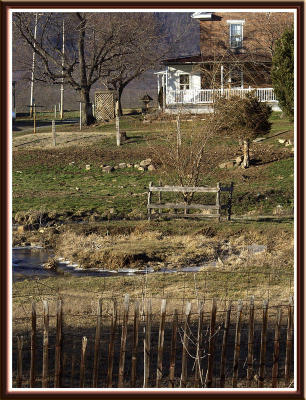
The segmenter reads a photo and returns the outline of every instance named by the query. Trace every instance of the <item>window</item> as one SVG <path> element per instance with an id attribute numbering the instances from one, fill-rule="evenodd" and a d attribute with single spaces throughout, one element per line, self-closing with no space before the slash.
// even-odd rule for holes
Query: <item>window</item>
<path id="1" fill-rule="evenodd" d="M 187 74 L 181 74 L 179 77 L 180 90 L 185 90 L 189 89 L 190 85 L 189 80 L 189 75 Z"/>
<path id="2" fill-rule="evenodd" d="M 240 23 L 231 23 L 230 26 L 230 47 L 233 48 L 240 48 L 242 47 L 243 35 L 243 31 L 242 24 Z"/>

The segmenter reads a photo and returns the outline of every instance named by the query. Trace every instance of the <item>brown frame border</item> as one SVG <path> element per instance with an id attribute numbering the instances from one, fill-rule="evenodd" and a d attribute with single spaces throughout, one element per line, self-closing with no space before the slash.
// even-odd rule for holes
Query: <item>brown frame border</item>
<path id="1" fill-rule="evenodd" d="M 66 0 L 41 1 L 21 1 L 5 0 L 0 3 L 1 15 L 1 54 L 2 58 L 1 79 L 1 125 L 2 129 L 1 142 L 1 240 L 1 306 L 1 375 L 0 379 L 1 399 L 51 399 L 58 398 L 74 399 L 143 398 L 155 398 L 159 395 L 172 399 L 208 398 L 213 399 L 238 399 L 242 398 L 253 399 L 304 399 L 304 365 L 305 361 L 304 348 L 304 285 L 304 253 L 303 249 L 304 239 L 304 156 L 304 114 L 304 1 L 298 1 L 213 1 L 194 1 L 188 2 L 184 0 L 163 2 L 158 0 L 154 1 L 89 1 L 85 3 L 80 0 L 74 2 Z M 255 392 L 247 390 L 226 392 L 217 390 L 206 392 L 202 389 L 195 391 L 186 390 L 171 392 L 160 390 L 150 391 L 146 390 L 110 391 L 106 389 L 94 391 L 78 390 L 68 392 L 58 391 L 31 390 L 27 392 L 14 390 L 9 392 L 6 369 L 8 361 L 7 339 L 8 335 L 8 312 L 7 303 L 9 292 L 7 267 L 11 264 L 8 255 L 8 229 L 10 222 L 10 217 L 7 212 L 9 201 L 9 181 L 8 172 L 9 150 L 9 109 L 7 99 L 9 91 L 7 58 L 9 43 L 7 35 L 8 25 L 8 13 L 10 9 L 19 8 L 75 8 L 79 6 L 86 8 L 158 8 L 162 10 L 166 8 L 191 8 L 248 8 L 252 9 L 261 8 L 293 8 L 297 10 L 297 140 L 296 148 L 297 166 L 296 184 L 297 210 L 296 232 L 297 236 L 297 305 L 297 361 L 297 390 L 293 392 L 283 390 L 272 392 L 268 390 L 259 390 Z"/>

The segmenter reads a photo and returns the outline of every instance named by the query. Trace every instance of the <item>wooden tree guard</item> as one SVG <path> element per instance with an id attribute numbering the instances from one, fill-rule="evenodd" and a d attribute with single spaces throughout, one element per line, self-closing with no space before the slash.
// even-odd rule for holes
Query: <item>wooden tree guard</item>
<path id="1" fill-rule="evenodd" d="M 280 330 L 282 311 L 281 313 L 281 308 L 277 308 L 277 316 L 275 325 L 274 338 L 273 362 L 272 373 L 272 387 L 277 387 L 278 379 L 278 373 L 279 357 L 280 337 Z"/>
<path id="2" fill-rule="evenodd" d="M 61 376 L 62 370 L 61 365 L 62 361 L 61 357 L 62 349 L 62 301 L 58 300 L 57 304 L 56 317 L 56 335 L 55 356 L 55 370 L 54 387 L 60 387 L 61 385 Z"/>
<path id="3" fill-rule="evenodd" d="M 23 374 L 22 367 L 23 353 L 22 355 L 23 347 L 23 336 L 17 336 L 17 344 L 18 354 L 17 373 L 17 387 L 20 388 L 22 387 L 22 380 L 23 380 L 22 376 Z"/>
<path id="4" fill-rule="evenodd" d="M 96 330 L 95 334 L 94 355 L 93 376 L 93 387 L 98 387 L 98 374 L 99 354 L 100 339 L 101 333 L 101 329 L 102 309 L 102 301 L 101 297 L 98 301 L 97 311 Z"/>
<path id="5" fill-rule="evenodd" d="M 47 301 L 43 301 L 43 322 L 44 326 L 43 331 L 43 361 L 42 382 L 42 387 L 45 388 L 48 386 L 48 361 L 49 339 L 49 310 L 48 303 Z"/>
<path id="6" fill-rule="evenodd" d="M 151 299 L 147 300 L 146 321 L 145 331 L 144 344 L 144 382 L 143 387 L 148 387 L 149 375 L 150 366 L 151 352 L 151 336 L 152 314 L 152 306 Z"/>
<path id="7" fill-rule="evenodd" d="M 84 336 L 82 339 L 81 351 L 81 355 L 80 372 L 80 386 L 82 389 L 85 385 L 85 361 L 87 342 L 87 337 Z"/>
<path id="8" fill-rule="evenodd" d="M 232 387 L 235 388 L 237 387 L 238 373 L 239 360 L 240 352 L 240 347 L 241 331 L 241 327 L 242 307 L 242 302 L 240 301 L 238 302 L 237 311 L 236 331 L 235 334 L 235 344 L 234 357 L 233 368 Z"/>
<path id="9" fill-rule="evenodd" d="M 264 387 L 265 372 L 266 352 L 267 326 L 268 306 L 268 302 L 264 300 L 263 307 L 263 318 L 262 322 L 261 341 L 260 361 L 259 374 L 258 383 L 258 387 L 260 388 Z"/>
<path id="10" fill-rule="evenodd" d="M 36 351 L 36 306 L 34 302 L 32 302 L 31 321 L 31 351 L 30 372 L 30 388 L 33 388 L 35 385 L 36 374 L 35 371 Z"/>
<path id="11" fill-rule="evenodd" d="M 250 387 L 253 377 L 253 361 L 254 341 L 254 297 L 252 296 L 250 300 L 249 317 L 249 322 L 248 341 L 248 345 L 247 366 L 247 380 Z"/>
<path id="12" fill-rule="evenodd" d="M 123 320 L 122 323 L 121 345 L 120 349 L 119 362 L 118 383 L 118 388 L 123 387 L 124 375 L 125 356 L 126 350 L 127 327 L 128 322 L 129 300 L 129 296 L 130 295 L 126 294 L 124 300 Z"/>
<path id="13" fill-rule="evenodd" d="M 210 327 L 209 341 L 208 358 L 208 363 L 206 376 L 205 387 L 209 387 L 208 388 L 212 386 L 213 367 L 214 359 L 214 355 L 215 333 L 215 328 L 216 314 L 217 308 L 215 299 L 213 299 L 211 312 Z"/>
<path id="14" fill-rule="evenodd" d="M 115 300 L 114 299 L 113 305 L 113 309 L 111 327 L 110 338 L 108 350 L 108 362 L 107 383 L 107 387 L 111 388 L 112 386 L 113 366 L 114 356 L 114 352 L 115 338 L 117 326 L 117 304 Z"/>
<path id="15" fill-rule="evenodd" d="M 115 116 L 115 109 L 114 92 L 113 92 L 109 90 L 101 90 L 96 92 L 95 93 L 95 116 L 97 121 L 99 121 L 112 120 Z"/>
<path id="16" fill-rule="evenodd" d="M 180 383 L 180 387 L 186 387 L 187 385 L 187 365 L 188 345 L 188 336 L 189 336 L 187 332 L 189 328 L 190 321 L 191 303 L 187 301 L 185 311 L 185 316 L 184 333 L 182 347 L 182 367 Z"/>
<path id="17" fill-rule="evenodd" d="M 139 334 L 139 303 L 140 302 L 136 301 L 134 307 L 134 314 L 133 335 L 133 345 L 132 352 L 131 373 L 131 387 L 135 387 L 136 381 L 136 377 L 137 357 L 138 348 Z"/>
<path id="18" fill-rule="evenodd" d="M 220 222 L 221 214 L 221 210 L 226 209 L 228 214 L 226 219 L 231 220 L 231 207 L 233 187 L 233 183 L 229 186 L 223 186 L 218 182 L 216 187 L 195 187 L 173 186 L 166 185 L 164 186 L 153 186 L 151 181 L 149 185 L 147 205 L 148 215 L 148 220 L 151 220 L 152 209 L 158 209 L 160 215 L 162 215 L 161 211 L 164 209 L 175 210 L 175 216 L 194 217 L 202 217 L 217 218 Z M 195 203 L 161 203 L 161 192 L 180 193 L 216 193 L 216 203 L 212 205 L 199 204 Z M 221 204 L 221 192 L 229 192 L 229 197 L 226 205 Z M 211 211 L 211 213 L 199 214 L 189 214 L 188 211 L 193 209 L 194 210 Z M 158 203 L 152 203 L 152 196 L 154 192 L 158 192 L 159 197 L 158 199 Z M 176 211 L 180 209 L 184 210 L 184 214 L 177 214 Z M 171 213 L 164 213 L 164 215 L 173 216 Z M 212 212 L 216 210 L 216 214 Z"/>
<path id="19" fill-rule="evenodd" d="M 286 350 L 285 371 L 285 385 L 288 387 L 290 384 L 290 379 L 291 375 L 290 371 L 292 354 L 293 340 L 293 298 L 291 298 L 289 302 L 288 311 L 287 333 L 286 344 Z"/>
<path id="20" fill-rule="evenodd" d="M 156 387 L 160 387 L 160 383 L 162 376 L 162 366 L 163 356 L 164 336 L 165 323 L 166 311 L 166 299 L 163 299 L 161 305 L 161 315 L 159 331 L 158 346 L 157 370 L 156 375 Z"/>
<path id="21" fill-rule="evenodd" d="M 169 388 L 173 388 L 175 385 L 174 379 L 175 373 L 175 362 L 176 358 L 177 340 L 177 336 L 178 318 L 178 314 L 177 309 L 174 310 L 172 327 L 171 344 L 170 357 L 169 378 Z"/>
<path id="22" fill-rule="evenodd" d="M 227 343 L 229 331 L 230 324 L 231 308 L 231 303 L 230 301 L 227 308 L 225 324 L 224 328 L 222 346 L 221 358 L 220 375 L 220 387 L 224 389 L 225 381 L 225 377 L 226 359 L 226 355 Z"/>
<path id="23" fill-rule="evenodd" d="M 203 302 L 200 302 L 198 311 L 199 315 L 198 319 L 197 340 L 196 348 L 195 369 L 194 386 L 199 388 L 200 384 L 200 380 L 201 382 L 201 387 L 203 387 L 203 380 L 201 367 L 202 345 L 202 340 L 203 320 L 203 316 L 204 312 L 203 307 L 204 307 Z"/>

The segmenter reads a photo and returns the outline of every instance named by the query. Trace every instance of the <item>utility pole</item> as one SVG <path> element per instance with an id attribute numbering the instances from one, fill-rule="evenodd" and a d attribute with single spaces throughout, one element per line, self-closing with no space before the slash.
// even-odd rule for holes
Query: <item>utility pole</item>
<path id="1" fill-rule="evenodd" d="M 35 61 L 35 51 L 33 51 L 32 65 L 31 84 L 31 88 L 30 107 L 30 117 L 34 116 L 33 115 L 33 111 L 34 93 L 34 79 Z M 37 31 L 38 13 L 35 13 L 35 18 L 34 37 L 34 50 L 36 46 Z"/>
<path id="2" fill-rule="evenodd" d="M 60 117 L 61 121 L 63 119 L 64 109 L 64 62 L 65 44 L 65 26 L 64 21 L 63 19 L 62 30 L 62 80 L 61 87 L 60 92 L 61 90 L 60 103 Z"/>

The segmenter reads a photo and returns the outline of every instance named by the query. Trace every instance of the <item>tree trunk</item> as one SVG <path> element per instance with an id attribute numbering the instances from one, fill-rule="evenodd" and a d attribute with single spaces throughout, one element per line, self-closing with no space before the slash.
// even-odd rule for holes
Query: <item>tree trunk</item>
<path id="1" fill-rule="evenodd" d="M 250 164 L 249 147 L 250 149 L 250 141 L 251 140 L 247 139 L 243 141 L 243 151 L 244 155 L 243 164 L 243 168 L 249 168 Z"/>
<path id="2" fill-rule="evenodd" d="M 89 89 L 86 88 L 81 90 L 82 111 L 82 124 L 85 125 L 90 125 L 94 123 L 95 121 L 92 110 L 92 104 L 90 101 Z"/>
<path id="3" fill-rule="evenodd" d="M 123 115 L 123 111 L 121 101 L 123 91 L 124 87 L 125 86 L 119 86 L 118 91 L 118 96 L 119 112 L 119 116 L 122 116 Z"/>

